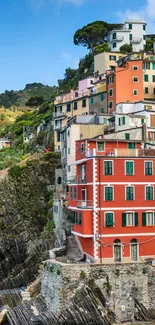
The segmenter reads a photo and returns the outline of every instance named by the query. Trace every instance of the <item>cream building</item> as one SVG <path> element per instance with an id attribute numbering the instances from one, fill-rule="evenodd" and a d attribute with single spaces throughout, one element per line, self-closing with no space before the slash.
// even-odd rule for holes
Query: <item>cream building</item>
<path id="1" fill-rule="evenodd" d="M 116 61 L 122 57 L 126 56 L 124 55 L 119 52 L 103 52 L 94 56 L 94 73 L 97 75 L 101 75 L 106 73 L 106 70 L 108 70 L 112 67 L 117 66 L 117 65 Z"/>

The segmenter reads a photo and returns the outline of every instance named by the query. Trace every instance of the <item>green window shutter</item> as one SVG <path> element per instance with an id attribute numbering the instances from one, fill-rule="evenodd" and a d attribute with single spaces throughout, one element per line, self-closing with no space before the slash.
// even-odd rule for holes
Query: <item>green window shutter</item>
<path id="1" fill-rule="evenodd" d="M 118 119 L 119 125 L 120 127 L 121 124 L 121 118 Z"/>
<path id="2" fill-rule="evenodd" d="M 126 161 L 126 175 L 133 175 L 134 171 L 134 166 L 132 161 Z"/>
<path id="3" fill-rule="evenodd" d="M 106 227 L 112 227 L 114 223 L 113 222 L 113 213 L 106 213 L 106 218 L 105 223 Z"/>
<path id="4" fill-rule="evenodd" d="M 126 140 L 130 140 L 130 134 L 129 133 L 125 133 L 125 138 Z"/>
<path id="5" fill-rule="evenodd" d="M 149 81 L 149 79 L 148 75 L 145 74 L 144 77 L 144 81 L 147 82 Z"/>
<path id="6" fill-rule="evenodd" d="M 146 226 L 146 213 L 144 211 L 142 214 L 142 226 Z"/>
<path id="7" fill-rule="evenodd" d="M 122 124 L 125 125 L 125 116 L 123 116 L 122 120 Z"/>
<path id="8" fill-rule="evenodd" d="M 109 198 L 108 193 L 108 188 L 106 186 L 105 191 L 105 200 L 108 200 L 108 196 Z"/>
<path id="9" fill-rule="evenodd" d="M 152 69 L 155 70 L 155 62 L 153 62 L 152 65 Z"/>
<path id="10" fill-rule="evenodd" d="M 126 227 L 126 213 L 122 213 L 122 227 Z"/>
<path id="11" fill-rule="evenodd" d="M 100 97 L 100 101 L 103 102 L 104 98 L 104 94 L 101 94 Z"/>
<path id="12" fill-rule="evenodd" d="M 135 149 L 136 147 L 136 146 L 135 142 L 129 142 L 128 145 L 128 149 Z"/>
<path id="13" fill-rule="evenodd" d="M 152 81 L 155 82 L 155 75 L 152 76 Z"/>
<path id="14" fill-rule="evenodd" d="M 129 24 L 129 29 L 132 30 L 132 24 Z"/>
<path id="15" fill-rule="evenodd" d="M 132 42 L 132 34 L 130 34 L 130 39 Z"/>
<path id="16" fill-rule="evenodd" d="M 94 97 L 90 98 L 90 104 L 94 104 L 94 98 L 92 98 Z"/>
<path id="17" fill-rule="evenodd" d="M 75 211 L 72 211 L 72 223 L 75 223 Z"/>
<path id="18" fill-rule="evenodd" d="M 155 211 L 154 213 L 154 226 L 155 224 Z"/>
<path id="19" fill-rule="evenodd" d="M 135 219 L 135 226 L 138 226 L 138 215 L 137 211 L 134 215 Z"/>

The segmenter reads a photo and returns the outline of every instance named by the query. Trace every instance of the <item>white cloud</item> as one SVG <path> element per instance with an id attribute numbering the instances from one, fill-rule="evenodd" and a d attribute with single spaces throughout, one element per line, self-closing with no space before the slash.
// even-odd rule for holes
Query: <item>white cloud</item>
<path id="1" fill-rule="evenodd" d="M 128 9 L 123 12 L 118 12 L 118 16 L 123 23 L 125 19 L 142 19 L 146 21 L 147 23 L 147 33 L 155 33 L 155 0 L 146 0 L 146 5 L 145 5 L 139 9 L 141 10 L 137 11 L 133 11 L 129 9 Z"/>
<path id="2" fill-rule="evenodd" d="M 50 4 L 58 5 L 58 7 L 60 7 L 66 4 L 74 5 L 79 6 L 80 6 L 86 2 L 86 0 L 29 0 L 30 2 L 30 4 L 33 10 L 36 12 L 43 8 L 44 7 Z"/>
<path id="3" fill-rule="evenodd" d="M 65 51 L 61 53 L 60 54 L 61 59 L 64 59 L 62 60 L 69 62 L 67 63 L 69 67 L 73 69 L 77 69 L 79 65 L 79 58 L 77 58 L 70 54 L 69 52 Z"/>
<path id="4" fill-rule="evenodd" d="M 62 52 L 60 55 L 62 59 L 67 61 L 71 60 L 72 57 L 70 53 L 68 52 Z"/>

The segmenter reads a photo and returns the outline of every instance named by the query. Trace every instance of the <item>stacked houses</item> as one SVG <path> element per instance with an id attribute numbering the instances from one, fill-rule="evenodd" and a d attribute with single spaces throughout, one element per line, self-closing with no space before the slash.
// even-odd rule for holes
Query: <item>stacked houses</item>
<path id="1" fill-rule="evenodd" d="M 55 151 L 60 151 L 61 153 L 63 175 L 61 193 L 56 193 L 60 199 L 60 204 L 66 206 L 72 216 L 73 224 L 72 233 L 76 238 L 82 252 L 86 255 L 88 259 L 96 263 L 115 263 L 144 262 L 155 263 L 155 53 L 143 53 L 146 36 L 146 23 L 142 21 L 132 21 L 125 22 L 121 31 L 111 31 L 110 39 L 111 52 L 104 52 L 94 57 L 94 72 L 92 76 L 79 82 L 79 88 L 75 91 L 71 90 L 69 94 L 64 94 L 55 99 L 54 125 Z M 125 38 L 125 43 L 134 44 L 134 52 L 124 56 L 119 52 L 118 43 L 122 44 Z M 134 28 L 134 38 L 131 32 Z"/>

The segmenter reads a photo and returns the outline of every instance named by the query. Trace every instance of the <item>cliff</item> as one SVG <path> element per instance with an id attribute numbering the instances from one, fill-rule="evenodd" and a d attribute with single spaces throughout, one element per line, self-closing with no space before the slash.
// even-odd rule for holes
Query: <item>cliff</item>
<path id="1" fill-rule="evenodd" d="M 24 287 L 33 280 L 38 273 L 38 269 L 40 262 L 48 257 L 48 249 L 54 246 L 53 222 L 51 220 L 51 212 L 50 208 L 52 203 L 53 188 L 55 180 L 55 168 L 59 167 L 60 163 L 58 154 L 50 153 L 50 155 L 45 155 L 40 159 L 30 160 L 24 165 L 13 166 L 9 171 L 8 175 L 6 175 L 5 179 L 0 180 L 0 290 Z"/>

